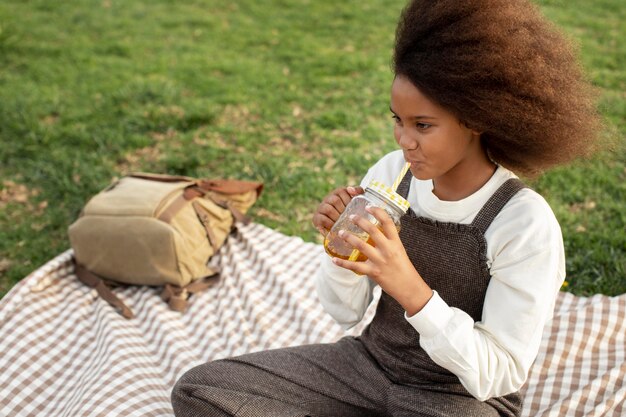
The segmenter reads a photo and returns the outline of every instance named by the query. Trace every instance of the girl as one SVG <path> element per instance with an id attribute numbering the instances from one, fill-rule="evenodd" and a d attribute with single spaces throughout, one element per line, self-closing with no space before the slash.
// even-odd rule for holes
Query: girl
<path id="1" fill-rule="evenodd" d="M 262 352 L 208 363 L 188 371 L 175 386 L 172 396 L 176 416 L 520 416 L 521 408 L 520 390 L 538 351 L 544 325 L 551 316 L 555 299 L 565 277 L 564 251 L 559 225 L 546 201 L 520 181 L 515 173 L 531 175 L 588 152 L 599 123 L 586 83 L 566 42 L 528 2 L 501 0 L 436 1 L 414 0 L 404 9 L 396 34 L 390 104 L 398 150 L 387 155 L 370 168 L 359 187 L 340 188 L 327 195 L 313 216 L 313 224 L 325 235 L 352 198 L 372 179 L 391 184 L 406 162 L 411 164 L 397 191 L 412 204 L 399 232 L 383 209 L 370 210 L 382 226 L 381 230 L 358 216 L 352 220 L 372 236 L 374 247 L 348 234 L 343 238 L 369 258 L 366 262 L 353 262 L 324 256 L 316 283 L 321 304 L 346 329 L 359 322 L 371 300 L 374 286 L 383 290 L 373 320 L 360 337 L 346 337 L 333 344 L 312 345 Z"/>

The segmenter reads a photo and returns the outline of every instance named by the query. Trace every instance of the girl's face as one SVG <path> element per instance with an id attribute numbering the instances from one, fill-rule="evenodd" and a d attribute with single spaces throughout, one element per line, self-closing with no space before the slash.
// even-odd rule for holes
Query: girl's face
<path id="1" fill-rule="evenodd" d="M 463 176 L 475 174 L 475 169 L 489 163 L 485 153 L 480 144 L 480 134 L 467 127 L 455 116 L 426 97 L 406 77 L 398 76 L 393 81 L 391 92 L 391 110 L 395 121 L 394 134 L 396 140 L 403 152 L 405 160 L 411 163 L 410 169 L 414 177 L 424 180 L 429 179 L 443 183 L 464 182 Z"/>

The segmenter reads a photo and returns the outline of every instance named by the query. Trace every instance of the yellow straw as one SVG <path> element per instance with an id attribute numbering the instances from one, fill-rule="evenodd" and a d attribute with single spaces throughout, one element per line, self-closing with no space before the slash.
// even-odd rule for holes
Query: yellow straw
<path id="1" fill-rule="evenodd" d="M 410 163 L 408 162 L 407 162 L 395 180 L 392 186 L 392 190 L 396 192 L 397 188 L 410 167 Z"/>
<path id="2" fill-rule="evenodd" d="M 360 253 L 360 251 L 356 249 L 354 249 L 351 253 L 351 254 L 348 260 L 351 261 L 356 261 Z"/>

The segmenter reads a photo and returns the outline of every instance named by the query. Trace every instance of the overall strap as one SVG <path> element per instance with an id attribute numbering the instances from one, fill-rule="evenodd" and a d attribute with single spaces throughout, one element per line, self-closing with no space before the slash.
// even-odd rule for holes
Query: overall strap
<path id="1" fill-rule="evenodd" d="M 516 178 L 511 178 L 502 184 L 494 194 L 490 198 L 481 209 L 472 222 L 471 225 L 477 228 L 484 234 L 492 222 L 506 204 L 517 192 L 526 187 L 526 186 L 523 182 Z"/>

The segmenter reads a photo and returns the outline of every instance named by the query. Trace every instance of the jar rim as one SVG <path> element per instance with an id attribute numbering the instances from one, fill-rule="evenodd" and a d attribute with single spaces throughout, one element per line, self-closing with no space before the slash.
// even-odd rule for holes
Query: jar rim
<path id="1" fill-rule="evenodd" d="M 392 189 L 392 188 L 381 182 L 376 180 L 372 180 L 365 189 L 370 190 L 388 202 L 393 206 L 405 213 L 410 206 L 409 202 L 399 194 Z"/>

